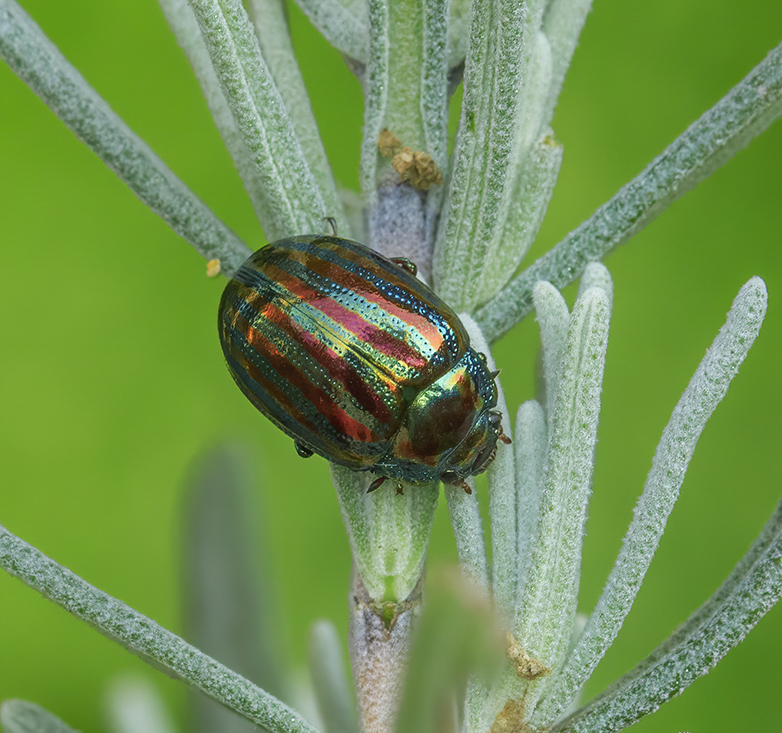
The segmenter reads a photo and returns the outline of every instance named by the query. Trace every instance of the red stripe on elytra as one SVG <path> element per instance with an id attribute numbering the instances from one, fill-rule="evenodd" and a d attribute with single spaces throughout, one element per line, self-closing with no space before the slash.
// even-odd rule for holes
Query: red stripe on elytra
<path id="1" fill-rule="evenodd" d="M 383 398 L 344 356 L 329 347 L 314 333 L 305 329 L 298 323 L 290 319 L 289 314 L 274 304 L 269 304 L 266 310 L 267 318 L 294 341 L 320 366 L 324 368 L 329 377 L 339 382 L 364 410 L 369 415 L 385 427 L 391 427 L 396 422 L 390 408 Z M 391 394 L 398 397 L 399 387 L 389 380 L 382 380 L 384 385 Z M 378 379 L 382 378 L 384 374 L 379 374 Z"/>
<path id="2" fill-rule="evenodd" d="M 431 356 L 423 353 L 417 348 L 363 318 L 360 313 L 339 303 L 328 294 L 315 289 L 306 282 L 271 263 L 266 263 L 265 268 L 268 276 L 284 287 L 296 298 L 305 301 L 312 307 L 322 313 L 347 331 L 358 341 L 416 371 L 423 371 L 429 365 Z M 369 291 L 358 289 L 357 295 L 377 304 L 382 311 L 397 318 L 409 328 L 420 332 L 431 346 L 433 352 L 437 352 L 442 346 L 444 339 L 436 327 L 423 316 L 412 311 L 403 309 L 382 296 L 378 290 Z M 337 268 L 342 274 L 351 275 L 348 271 Z"/>
<path id="3" fill-rule="evenodd" d="M 251 345 L 264 356 L 277 374 L 299 390 L 305 400 L 312 404 L 316 411 L 325 418 L 337 432 L 359 442 L 369 443 L 378 442 L 379 438 L 370 428 L 351 417 L 341 408 L 328 393 L 307 379 L 305 375 L 260 331 L 247 324 L 247 328 L 241 330 Z M 282 392 L 282 397 L 274 397 L 286 412 L 296 409 L 289 396 Z M 249 374 L 260 383 L 268 383 L 268 378 L 262 382 L 254 376 L 263 374 L 249 361 L 246 366 Z"/>
<path id="4" fill-rule="evenodd" d="M 434 352 L 440 349 L 444 340 L 441 333 L 427 317 L 411 309 L 392 300 L 370 280 L 351 270 L 337 263 L 318 255 L 313 252 L 303 263 L 311 270 L 359 295 L 368 301 L 379 306 L 385 312 L 403 322 L 423 335 Z M 417 293 L 412 293 L 409 285 L 401 280 L 396 274 L 363 257 L 359 259 L 352 251 L 347 250 L 346 254 L 354 255 L 357 259 L 348 259 L 364 269 L 377 270 L 374 274 L 386 280 L 395 287 L 409 294 L 417 300 L 422 302 L 433 311 L 437 309 Z"/>

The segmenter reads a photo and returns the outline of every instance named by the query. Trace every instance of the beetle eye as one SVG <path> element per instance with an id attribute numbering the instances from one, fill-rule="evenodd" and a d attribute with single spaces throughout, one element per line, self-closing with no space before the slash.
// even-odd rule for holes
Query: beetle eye
<path id="1" fill-rule="evenodd" d="M 460 481 L 459 477 L 457 475 L 454 471 L 444 471 L 440 477 L 443 483 L 454 485 L 458 485 Z"/>

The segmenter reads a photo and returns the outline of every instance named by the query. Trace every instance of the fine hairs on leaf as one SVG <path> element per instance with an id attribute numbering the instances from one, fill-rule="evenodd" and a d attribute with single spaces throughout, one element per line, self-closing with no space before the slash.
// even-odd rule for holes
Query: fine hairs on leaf
<path id="1" fill-rule="evenodd" d="M 80 140 L 90 147 L 144 203 L 199 252 L 207 260 L 220 259 L 224 273 L 232 274 L 251 252 L 246 245 L 170 171 L 151 149 L 119 118 L 50 41 L 41 30 L 14 0 L 0 0 L 0 56 Z"/>
<path id="2" fill-rule="evenodd" d="M 509 0 L 495 4 L 485 0 L 478 0 L 473 6 L 470 34 L 470 52 L 465 65 L 464 96 L 451 176 L 435 251 L 434 276 L 438 291 L 446 301 L 459 311 L 473 309 L 475 289 L 472 276 L 485 254 L 474 249 L 487 247 L 499 233 L 504 217 L 513 176 L 512 165 L 516 131 L 516 113 L 519 101 L 523 52 L 523 28 L 526 17 L 526 5 Z"/>
<path id="3" fill-rule="evenodd" d="M 351 548 L 348 644 L 354 690 L 343 665 L 343 645 L 332 622 L 312 625 L 307 655 L 313 694 L 323 733 L 609 733 L 633 725 L 704 674 L 738 643 L 782 594 L 782 503 L 723 585 L 645 660 L 579 709 L 578 697 L 629 613 L 676 502 L 699 436 L 757 338 L 767 307 L 766 284 L 754 277 L 740 291 L 663 432 L 619 555 L 593 612 L 586 620 L 578 613 L 582 545 L 591 493 L 602 385 L 614 299 L 612 276 L 600 261 L 722 165 L 782 114 L 782 44 L 595 213 L 514 279 L 542 224 L 563 160 L 563 147 L 550 126 L 592 0 L 298 0 L 300 8 L 339 51 L 364 91 L 364 134 L 361 145 L 360 194 L 339 195 L 297 62 L 284 0 L 158 0 L 178 43 L 188 58 L 218 129 L 268 240 L 325 230 L 324 217 L 340 234 L 366 232 L 366 242 L 389 257 L 408 256 L 461 317 L 437 305 L 445 325 L 425 325 L 411 337 L 401 308 L 375 338 L 368 295 L 361 309 L 349 310 L 371 347 L 387 340 L 427 342 L 420 365 L 406 364 L 400 347 L 365 365 L 361 394 L 371 403 L 373 382 L 392 360 L 425 376 L 398 384 L 401 428 L 383 443 L 366 423 L 341 437 L 372 444 L 387 459 L 393 440 L 416 442 L 411 407 L 424 390 L 448 394 L 441 380 L 453 377 L 457 401 L 469 404 L 422 462 L 440 466 L 473 449 L 463 485 L 444 485 L 460 568 L 435 568 L 424 583 L 440 488 L 381 477 L 367 492 L 386 462 L 362 465 L 362 472 L 331 464 L 331 477 Z M 269 599 L 272 585 L 255 544 L 254 486 L 245 456 L 226 445 L 203 453 L 185 484 L 186 636 L 204 651 L 86 582 L 0 525 L 0 567 L 129 651 L 177 679 L 202 697 L 192 705 L 195 732 L 315 733 L 316 727 L 284 701 L 303 697 L 277 656 L 281 625 Z M 249 254 L 248 247 L 115 115 L 14 0 L 0 0 L 0 57 L 149 208 L 230 278 Z M 512 421 L 489 346 L 535 308 L 542 348 L 542 385 Z M 174 727 L 153 687 L 119 679 L 110 688 L 110 716 L 118 733 L 170 733 Z M 0 723 L 6 733 L 71 733 L 59 718 L 26 700 L 0 703 Z M 421 156 L 435 170 L 425 185 L 406 179 L 388 149 Z M 463 78 L 458 130 L 450 158 L 448 137 L 449 98 Z M 560 290 L 581 277 L 572 311 Z M 483 383 L 457 366 L 479 358 Z M 304 386 L 301 398 L 323 418 L 326 411 Z"/>
<path id="4" fill-rule="evenodd" d="M 50 713 L 39 706 L 23 700 L 6 700 L 0 706 L 0 723 L 5 733 L 77 733 L 77 732 Z"/>
<path id="5" fill-rule="evenodd" d="M 316 733 L 314 729 L 297 713 L 269 694 L 120 601 L 97 589 L 0 526 L 0 567 L 38 591 L 43 595 L 143 659 L 150 661 L 176 679 L 181 679 L 274 733 Z"/>
<path id="6" fill-rule="evenodd" d="M 578 643 L 566 663 L 551 681 L 552 688 L 535 713 L 533 719 L 538 725 L 550 725 L 570 703 L 616 636 L 636 596 L 677 498 L 690 460 L 705 424 L 722 399 L 758 334 L 766 311 L 767 293 L 763 280 L 754 277 L 740 291 L 728 316 L 727 321 L 704 358 L 676 407 L 660 441 L 644 491 L 638 503 L 621 551 L 601 597 Z"/>
<path id="7" fill-rule="evenodd" d="M 272 220 L 271 204 L 266 194 L 263 181 L 251 159 L 219 83 L 193 11 L 187 0 L 159 0 L 159 4 L 180 46 L 184 52 L 199 83 L 217 129 L 241 179 L 259 222 L 268 222 Z"/>
<path id="8" fill-rule="evenodd" d="M 319 232 L 324 216 L 334 216 L 340 222 L 342 215 L 333 179 L 324 190 L 314 176 L 282 97 L 262 56 L 253 28 L 240 0 L 191 0 L 192 7 L 224 96 L 269 202 L 268 209 L 272 217 L 271 221 L 261 222 L 269 241 L 303 232 Z"/>
<path id="9" fill-rule="evenodd" d="M 544 279 L 560 289 L 580 276 L 588 262 L 599 261 L 640 231 L 677 199 L 710 175 L 782 115 L 782 44 L 780 44 L 719 102 L 696 121 L 641 173 L 564 239 L 529 267 L 474 315 L 490 344 L 532 310 L 532 288 Z"/>
<path id="10" fill-rule="evenodd" d="M 517 641 L 530 657 L 550 669 L 557 669 L 565 656 L 573 630 L 580 574 L 581 554 L 591 483 L 603 371 L 607 346 L 610 305 L 608 294 L 601 287 L 589 287 L 580 295 L 569 318 L 567 334 L 563 343 L 556 329 L 551 330 L 555 342 L 552 348 L 561 352 L 561 365 L 557 371 L 556 389 L 549 399 L 551 410 L 545 468 L 542 472 L 537 505 L 539 511 L 532 530 L 532 542 L 526 586 L 520 593 L 514 629 Z M 538 688 L 538 695 L 549 680 L 544 680 Z M 536 699 L 534 694 L 527 698 L 529 706 Z"/>

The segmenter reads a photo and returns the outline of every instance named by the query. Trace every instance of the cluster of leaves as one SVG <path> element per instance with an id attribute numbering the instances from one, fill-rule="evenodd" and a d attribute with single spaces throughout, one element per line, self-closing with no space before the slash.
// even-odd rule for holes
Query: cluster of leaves
<path id="1" fill-rule="evenodd" d="M 558 174 L 563 150 L 548 127 L 590 0 L 441 2 L 301 2 L 306 13 L 344 55 L 363 83 L 366 105 L 361 177 L 364 199 L 360 212 L 345 205 L 334 184 L 292 51 L 281 2 L 235 0 L 159 0 L 195 74 L 268 239 L 320 229 L 325 215 L 379 249 L 413 258 L 447 301 L 464 312 L 475 348 L 482 351 L 534 308 L 540 321 L 545 391 L 519 408 L 512 449 L 501 450 L 489 474 L 492 566 L 488 562 L 477 499 L 451 487 L 445 490 L 463 573 L 472 583 L 429 605 L 438 623 L 422 621 L 419 646 L 410 648 L 438 487 L 387 488 L 366 497 L 366 479 L 336 467 L 332 471 L 356 564 L 351 646 L 363 730 L 429 730 L 448 686 L 469 671 L 464 710 L 452 723 L 471 733 L 499 726 L 567 731 L 620 730 L 658 707 L 706 671 L 740 640 L 782 593 L 780 508 L 751 549 L 714 596 L 648 658 L 589 704 L 569 714 L 582 687 L 613 640 L 633 602 L 674 503 L 700 433 L 750 348 L 763 320 L 767 298 L 763 282 L 754 278 L 741 290 L 724 326 L 671 416 L 614 570 L 597 606 L 582 628 L 576 617 L 584 527 L 590 491 L 612 296 L 611 277 L 598 261 L 639 231 L 672 202 L 703 180 L 782 114 L 782 45 L 569 237 L 511 281 L 540 227 Z M 0 56 L 153 211 L 229 276 L 249 251 L 111 110 L 13 0 L 0 0 Z M 0 526 L 0 566 L 122 645 L 270 731 L 314 731 L 308 721 L 281 701 L 116 599 L 97 590 Z M 314 636 L 312 665 L 325 730 L 348 731 L 357 727 L 333 632 L 324 626 Z M 445 184 L 423 191 L 399 183 L 398 171 L 376 146 L 383 130 L 390 129 L 411 151 L 424 151 L 445 174 Z M 5 703 L 1 719 L 8 731 L 68 729 L 46 713 L 23 702 Z M 447 158 L 447 101 L 463 74 L 464 94 L 453 159 Z M 495 622 L 510 633 L 503 645 L 507 658 L 485 660 Z M 581 276 L 581 290 L 571 313 L 557 290 Z M 479 641 L 454 653 L 452 640 L 462 634 Z M 410 654 L 417 662 L 402 694 Z M 505 425 L 512 422 L 502 399 Z"/>

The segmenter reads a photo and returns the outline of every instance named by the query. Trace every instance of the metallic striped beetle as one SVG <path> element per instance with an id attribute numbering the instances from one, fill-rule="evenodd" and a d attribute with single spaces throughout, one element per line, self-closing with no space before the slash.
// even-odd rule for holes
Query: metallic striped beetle
<path id="1" fill-rule="evenodd" d="M 415 266 L 407 260 L 392 261 L 359 243 L 333 236 L 305 235 L 277 241 L 255 252 L 236 273 L 224 290 L 219 309 L 219 335 L 229 370 L 245 396 L 276 425 L 293 438 L 300 456 L 316 453 L 337 464 L 378 475 L 369 490 L 377 489 L 387 477 L 413 483 L 441 481 L 470 490 L 464 478 L 483 472 L 495 456 L 497 439 L 510 442 L 502 431 L 494 374 L 487 369 L 485 357 L 470 348 L 469 338 L 459 318 L 433 291 L 414 276 Z"/>

